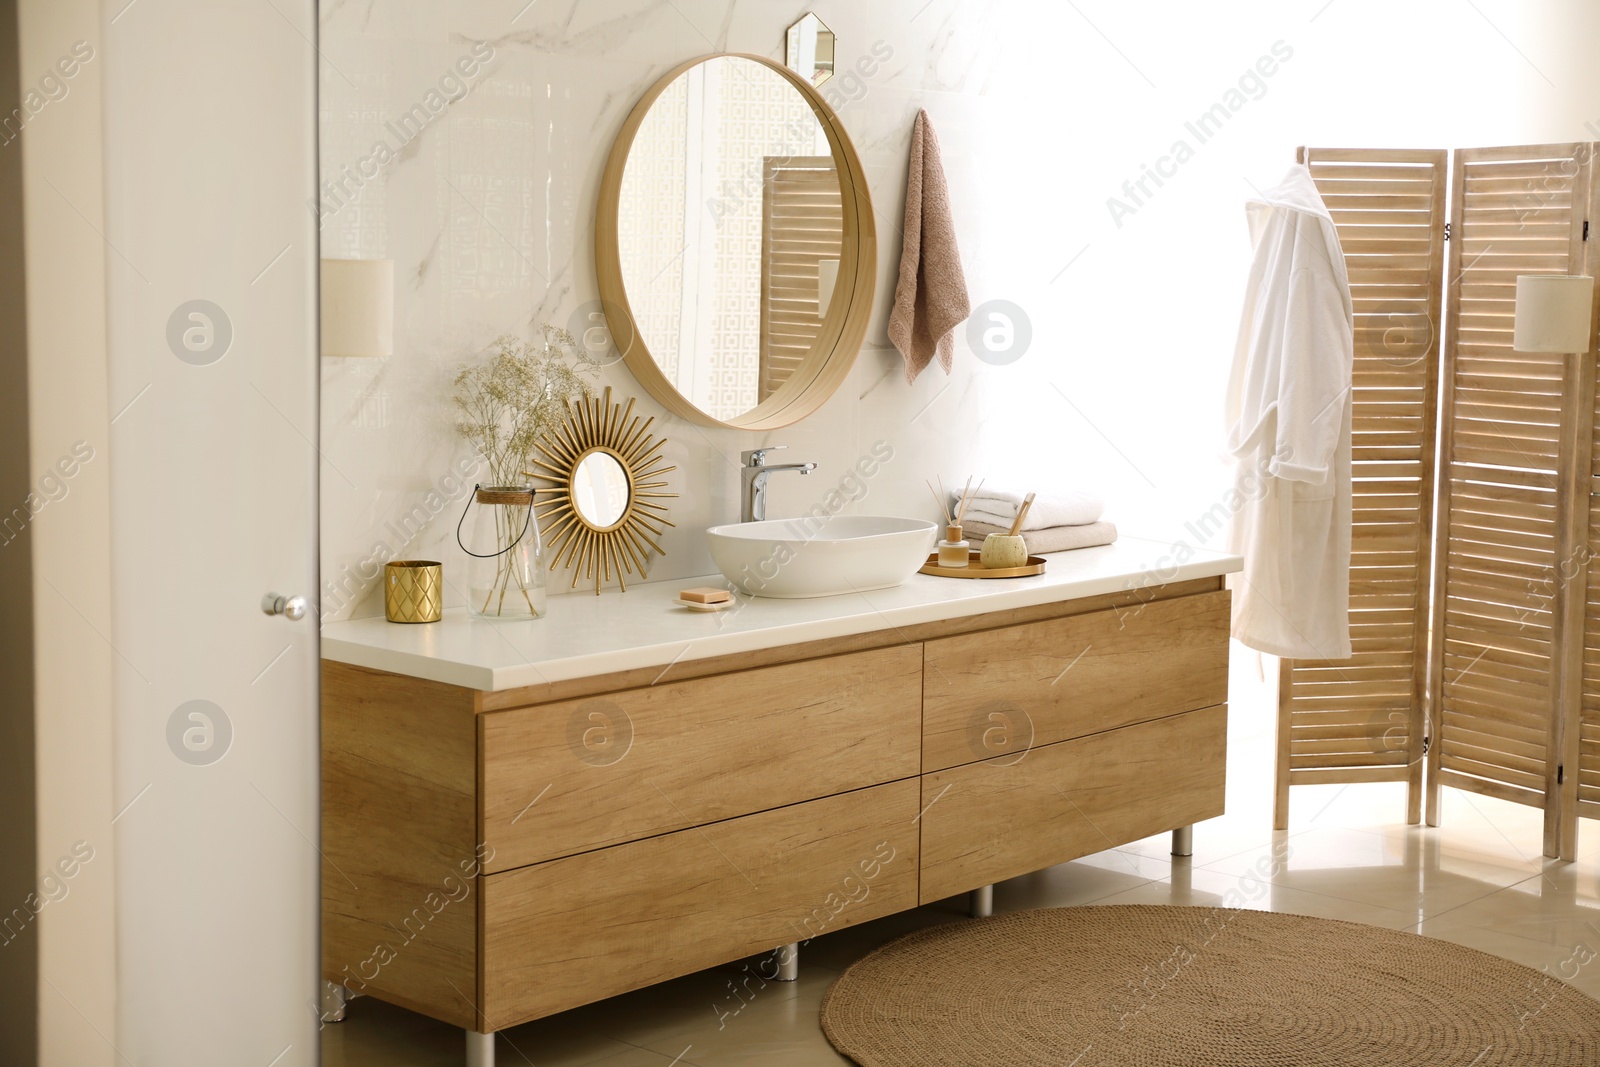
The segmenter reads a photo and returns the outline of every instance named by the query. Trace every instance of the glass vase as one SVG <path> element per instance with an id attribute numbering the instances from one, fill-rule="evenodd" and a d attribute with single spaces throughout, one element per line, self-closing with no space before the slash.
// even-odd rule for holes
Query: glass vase
<path id="1" fill-rule="evenodd" d="M 469 556 L 467 591 L 469 607 L 473 615 L 494 620 L 522 620 L 540 618 L 546 613 L 547 601 L 544 551 L 533 507 L 534 490 L 524 486 L 477 486 L 468 507 L 477 504 L 469 539 L 463 543 L 458 522 L 458 541 Z"/>

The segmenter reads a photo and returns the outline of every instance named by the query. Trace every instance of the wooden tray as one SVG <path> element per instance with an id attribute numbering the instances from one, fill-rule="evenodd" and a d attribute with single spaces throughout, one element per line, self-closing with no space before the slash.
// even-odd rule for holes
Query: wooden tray
<path id="1" fill-rule="evenodd" d="M 969 565 L 965 567 L 950 568 L 939 565 L 937 552 L 930 554 L 926 563 L 919 569 L 919 573 L 942 577 L 981 579 L 1012 578 L 1039 575 L 1045 572 L 1046 561 L 1042 556 L 1030 555 L 1025 566 L 989 569 L 982 565 L 980 551 L 972 550 L 969 554 Z"/>

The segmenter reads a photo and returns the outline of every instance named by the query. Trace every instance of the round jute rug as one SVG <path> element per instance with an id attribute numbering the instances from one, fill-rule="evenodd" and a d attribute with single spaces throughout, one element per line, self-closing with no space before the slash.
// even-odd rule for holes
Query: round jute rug
<path id="1" fill-rule="evenodd" d="M 1600 1004 L 1549 974 L 1444 941 L 1358 924 L 1293 915 L 1211 908 L 1158 906 L 1091 906 L 1024 912 L 924 929 L 880 948 L 848 968 L 829 990 L 820 1009 L 823 1029 L 835 1048 L 865 1067 L 1043 1067 L 1493 1067 L 1574 1067 L 1600 1064 Z M 1569 973 L 1595 955 L 1580 948 L 1564 969 Z"/>

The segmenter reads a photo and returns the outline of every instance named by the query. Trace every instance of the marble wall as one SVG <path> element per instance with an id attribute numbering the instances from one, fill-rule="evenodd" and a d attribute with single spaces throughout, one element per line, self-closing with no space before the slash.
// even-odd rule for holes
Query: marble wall
<path id="1" fill-rule="evenodd" d="M 327 619 L 379 613 L 375 561 L 394 556 L 440 558 L 457 575 L 464 557 L 453 547 L 465 451 L 452 430 L 447 386 L 456 368 L 501 332 L 535 335 L 538 322 L 584 325 L 596 299 L 592 237 L 597 185 L 613 137 L 637 97 L 669 67 L 698 54 L 731 50 L 781 58 L 785 27 L 814 9 L 841 37 L 832 97 L 869 173 L 880 243 L 878 305 L 867 341 L 847 382 L 817 416 L 788 429 L 762 434 L 708 429 L 665 416 L 619 364 L 604 380 L 657 416 L 681 495 L 654 579 L 713 572 L 700 530 L 737 517 L 739 450 L 774 442 L 821 466 L 816 476 L 773 478 L 771 515 L 799 514 L 834 491 L 856 512 L 933 516 L 926 478 L 958 483 L 973 473 L 1019 487 L 1076 486 L 1102 491 L 1125 531 L 1155 534 L 1152 556 L 1175 543 L 1205 543 L 1183 520 L 1207 512 L 1226 485 L 1220 410 L 1248 251 L 1241 202 L 1282 175 L 1298 143 L 1436 145 L 1512 142 L 1525 137 L 1525 116 L 1560 90 L 1507 46 L 1523 35 L 1515 4 L 1483 0 L 1480 20 L 1437 2 L 1404 6 L 1359 0 L 1249 1 L 1226 5 L 988 0 L 323 0 L 320 12 L 324 256 L 393 258 L 397 264 L 396 354 L 387 359 L 323 361 L 323 605 Z M 928 110 L 941 139 L 974 305 L 1010 304 L 1018 360 L 980 360 L 981 330 L 959 332 L 954 374 L 931 369 L 910 386 L 884 332 L 898 259 L 909 129 L 919 108 Z M 1443 87 L 1432 55 L 1471 59 L 1476 76 Z M 879 441 L 894 457 L 864 484 L 852 472 Z"/>

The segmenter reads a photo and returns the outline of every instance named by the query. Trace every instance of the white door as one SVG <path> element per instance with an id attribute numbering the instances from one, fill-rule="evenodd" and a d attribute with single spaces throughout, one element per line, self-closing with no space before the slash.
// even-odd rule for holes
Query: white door
<path id="1" fill-rule="evenodd" d="M 316 184 L 315 11 L 312 0 L 119 0 L 103 6 L 110 374 L 116 745 L 118 985 L 116 1047 L 126 1063 L 167 1067 L 315 1065 L 318 878 L 317 620 L 264 615 L 259 601 L 268 590 L 315 603 L 317 467 L 316 226 L 309 210 Z"/>

